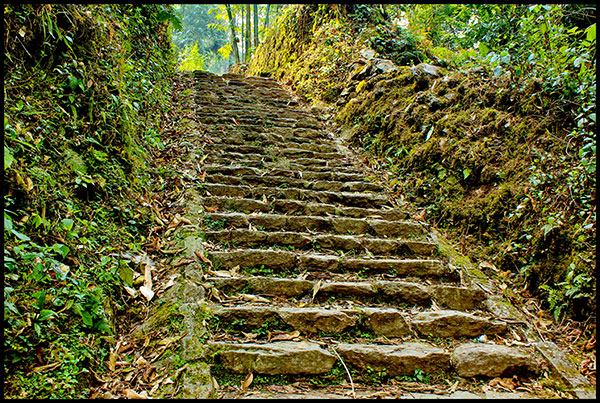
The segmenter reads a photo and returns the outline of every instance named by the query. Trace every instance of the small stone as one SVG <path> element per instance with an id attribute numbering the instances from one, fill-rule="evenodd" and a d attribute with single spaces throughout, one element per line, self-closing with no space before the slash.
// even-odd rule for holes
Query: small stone
<path id="1" fill-rule="evenodd" d="M 477 376 L 496 377 L 509 377 L 516 373 L 526 372 L 531 373 L 538 373 L 539 369 L 532 357 L 532 353 L 521 349 L 517 347 L 511 347 L 503 345 L 472 343 L 468 343 L 460 346 L 455 349 L 452 356 L 452 362 L 458 374 L 462 377 L 473 377 Z"/>

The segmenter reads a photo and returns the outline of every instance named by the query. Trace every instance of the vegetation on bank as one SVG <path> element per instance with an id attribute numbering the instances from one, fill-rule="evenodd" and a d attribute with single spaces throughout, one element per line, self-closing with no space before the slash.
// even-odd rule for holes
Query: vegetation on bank
<path id="1" fill-rule="evenodd" d="M 127 310 L 130 259 L 122 254 L 139 255 L 153 220 L 147 162 L 152 150 L 162 146 L 160 134 L 166 120 L 170 98 L 170 76 L 175 72 L 175 55 L 170 38 L 171 22 L 176 21 L 171 6 L 153 5 L 49 5 L 8 5 L 4 6 L 4 248 L 4 397 L 67 398 L 88 397 L 90 384 L 102 378 L 110 348 L 114 346 L 115 316 Z"/>
<path id="2" fill-rule="evenodd" d="M 595 312 L 596 158 L 595 138 L 596 104 L 596 43 L 595 6 L 589 5 L 305 5 L 288 8 L 255 53 L 248 67 L 248 75 L 270 75 L 289 85 L 314 106 L 333 107 L 346 136 L 366 150 L 374 165 L 392 174 L 391 185 L 426 213 L 429 221 L 446 230 L 477 261 L 487 261 L 493 272 L 519 281 L 528 294 L 541 297 L 558 321 L 565 315 L 581 321 Z M 376 57 L 392 60 L 398 68 L 378 71 L 366 53 L 359 53 L 366 48 L 374 49 Z M 422 62 L 438 66 L 436 75 L 412 67 Z"/>

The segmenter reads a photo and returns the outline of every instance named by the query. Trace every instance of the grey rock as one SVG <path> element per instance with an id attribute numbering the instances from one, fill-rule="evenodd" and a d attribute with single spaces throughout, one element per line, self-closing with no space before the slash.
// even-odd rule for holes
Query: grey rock
<path id="1" fill-rule="evenodd" d="M 464 311 L 480 307 L 481 303 L 485 300 L 486 296 L 485 292 L 478 288 L 471 288 L 443 285 L 439 285 L 434 287 L 433 288 L 433 292 L 436 303 L 441 306 L 446 308 Z"/>
<path id="2" fill-rule="evenodd" d="M 375 286 L 371 283 L 343 282 L 330 282 L 328 283 L 324 283 L 320 288 L 319 293 L 327 293 L 343 295 L 370 296 L 375 294 Z"/>
<path id="3" fill-rule="evenodd" d="M 450 369 L 450 354 L 439 348 L 423 343 L 413 342 L 415 343 L 404 343 L 400 345 L 353 344 L 343 343 L 336 345 L 336 350 L 344 360 L 346 362 L 364 369 L 368 366 L 377 371 L 381 371 L 385 370 L 387 374 L 392 376 L 413 375 L 415 370 L 419 369 L 426 373 L 438 373 Z"/>
<path id="4" fill-rule="evenodd" d="M 358 314 L 349 314 L 336 309 L 327 310 L 318 308 L 279 308 L 278 313 L 282 320 L 299 331 L 314 333 L 320 331 L 337 333 L 342 331 L 347 328 L 355 325 L 358 318 Z"/>
<path id="5" fill-rule="evenodd" d="M 368 317 L 366 323 L 373 331 L 376 335 L 383 335 L 387 337 L 404 337 L 412 334 L 412 333 L 403 316 L 398 310 L 390 308 L 363 308 L 362 310 Z"/>
<path id="6" fill-rule="evenodd" d="M 338 258 L 334 256 L 311 254 L 306 254 L 299 257 L 298 269 L 303 270 L 310 270 L 321 271 L 334 272 L 338 271 L 339 262 Z"/>
<path id="7" fill-rule="evenodd" d="M 411 303 L 421 305 L 428 303 L 431 299 L 431 295 L 429 291 L 426 287 L 416 283 L 392 281 L 379 281 L 377 284 L 378 289 L 386 295 L 392 297 L 391 302 L 400 302 Z"/>
<path id="8" fill-rule="evenodd" d="M 539 369 L 536 362 L 532 358 L 532 352 L 516 347 L 511 347 L 503 345 L 475 343 L 468 343 L 460 346 L 455 349 L 452 355 L 452 363 L 458 374 L 462 377 L 473 377 L 477 376 L 496 377 L 509 377 L 518 372 L 535 373 L 539 373 Z"/>
<path id="9" fill-rule="evenodd" d="M 303 342 L 277 342 L 265 344 L 232 344 L 220 342 L 210 343 L 212 349 L 216 351 L 221 363 L 225 368 L 238 373 L 246 373 L 250 372 L 269 375 L 286 374 L 320 374 L 331 370 L 337 358 L 331 353 L 321 348 L 317 343 Z"/>
<path id="10" fill-rule="evenodd" d="M 505 323 L 494 321 L 459 311 L 449 310 L 443 310 L 439 311 L 423 312 L 418 314 L 410 320 L 411 327 L 423 335 L 431 335 L 444 338 L 449 337 L 457 338 L 462 337 L 475 337 L 484 334 L 491 335 L 505 332 L 507 327 Z"/>

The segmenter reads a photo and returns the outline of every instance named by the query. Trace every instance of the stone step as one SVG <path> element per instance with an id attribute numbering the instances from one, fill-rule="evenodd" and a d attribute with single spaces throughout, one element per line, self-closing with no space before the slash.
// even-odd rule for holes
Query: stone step
<path id="1" fill-rule="evenodd" d="M 403 210 L 390 208 L 386 209 L 376 209 L 353 207 L 339 207 L 331 204 L 310 202 L 284 199 L 271 199 L 266 203 L 259 200 L 217 196 L 208 196 L 206 197 L 200 197 L 196 200 L 200 205 L 212 208 L 216 208 L 219 211 L 250 212 L 277 213 L 286 213 L 295 215 L 316 216 L 332 216 L 356 218 L 367 218 L 396 221 L 397 220 L 405 220 L 410 217 L 409 213 Z"/>
<path id="2" fill-rule="evenodd" d="M 208 194 L 206 195 L 238 197 L 257 199 L 283 199 L 300 200 L 340 205 L 348 207 L 354 207 L 371 208 L 384 206 L 389 204 L 388 196 L 374 193 L 356 192 L 335 192 L 310 190 L 288 187 L 290 188 L 281 188 L 261 186 L 232 185 L 205 183 L 201 185 L 201 190 Z"/>
<path id="3" fill-rule="evenodd" d="M 203 236 L 205 240 L 226 245 L 248 248 L 266 246 L 292 247 L 296 249 L 305 250 L 311 249 L 316 250 L 324 249 L 347 253 L 358 254 L 369 253 L 379 256 L 388 256 L 393 255 L 407 257 L 421 257 L 434 255 L 437 251 L 436 244 L 429 242 L 421 241 L 359 237 L 348 235 L 337 235 L 329 234 L 321 235 L 293 232 L 269 232 L 252 229 L 237 229 L 233 230 L 204 231 Z"/>
<path id="4" fill-rule="evenodd" d="M 249 144 L 256 143 L 255 145 L 264 144 L 262 143 L 272 141 L 281 144 L 287 144 L 289 141 L 297 144 L 314 144 L 323 146 L 327 145 L 331 145 L 332 139 L 325 136 L 320 138 L 296 136 L 292 137 L 287 137 L 267 131 L 259 131 L 245 132 L 234 129 L 230 130 L 224 130 L 212 128 L 208 128 L 203 131 L 215 138 L 215 142 L 221 142 L 226 139 L 244 141 Z"/>
<path id="5" fill-rule="evenodd" d="M 479 288 L 458 286 L 444 284 L 430 285 L 425 285 L 413 282 L 381 280 L 361 281 L 341 281 L 296 279 L 262 276 L 250 277 L 208 277 L 205 282 L 212 283 L 218 289 L 228 295 L 234 295 L 243 291 L 262 296 L 291 298 L 313 297 L 313 291 L 318 281 L 321 282 L 313 301 L 322 302 L 333 296 L 339 300 L 348 299 L 366 301 L 377 300 L 384 305 L 389 306 L 400 304 L 422 306 L 430 308 L 433 300 L 438 307 L 455 310 L 466 311 L 482 308 L 482 304 L 487 295 Z"/>
<path id="6" fill-rule="evenodd" d="M 361 181 L 311 181 L 304 179 L 298 179 L 280 176 L 262 175 L 243 175 L 239 176 L 215 174 L 206 175 L 205 181 L 208 183 L 216 183 L 234 185 L 263 185 L 275 187 L 287 187 L 302 188 L 312 190 L 340 192 L 382 192 L 386 190 L 382 185 Z"/>
<path id="7" fill-rule="evenodd" d="M 204 165 L 203 170 L 210 174 L 219 174 L 232 176 L 251 175 L 265 177 L 276 177 L 296 179 L 311 180 L 336 181 L 353 182 L 359 182 L 364 181 L 364 175 L 355 173 L 348 173 L 333 171 L 322 171 L 324 172 L 306 170 L 302 171 L 296 171 L 278 168 L 263 169 L 238 165 Z"/>
<path id="8" fill-rule="evenodd" d="M 339 234 L 346 235 L 369 234 L 382 238 L 396 238 L 409 239 L 422 238 L 426 236 L 425 228 L 422 224 L 415 221 L 401 220 L 365 219 L 356 218 L 311 216 L 288 216 L 277 214 L 210 213 L 204 217 L 204 224 L 221 220 L 224 229 L 230 226 L 237 228 L 249 228 L 251 224 L 256 229 L 272 231 L 305 232 Z"/>
<path id="9" fill-rule="evenodd" d="M 241 306 L 233 306 L 211 305 L 210 310 L 213 317 L 218 318 L 218 326 L 222 329 L 233 332 L 246 332 L 267 326 L 269 331 L 297 330 L 303 335 L 320 333 L 337 334 L 344 332 L 366 332 L 375 336 L 385 336 L 389 338 L 408 337 L 475 338 L 484 334 L 489 337 L 506 333 L 507 323 L 481 316 L 454 310 L 426 311 L 413 315 L 394 308 L 382 307 L 356 307 L 352 309 L 332 307 L 324 308 L 317 306 L 294 307 L 246 304 Z"/>
<path id="10" fill-rule="evenodd" d="M 206 149 L 223 153 L 238 153 L 264 155 L 264 154 L 282 158 L 280 157 L 293 158 L 308 158 L 328 160 L 331 159 L 346 159 L 347 157 L 336 151 L 334 152 L 318 152 L 300 148 L 293 148 L 290 143 L 285 147 L 279 148 L 279 147 L 259 145 L 232 145 L 226 144 L 215 143 L 206 145 Z"/>
<path id="11" fill-rule="evenodd" d="M 284 165 L 287 163 L 299 165 L 306 167 L 310 167 L 317 166 L 326 167 L 330 169 L 337 169 L 337 167 L 354 167 L 356 163 L 343 159 L 331 159 L 309 158 L 302 157 L 292 158 L 278 155 L 260 154 L 249 154 L 234 152 L 218 152 L 212 153 L 208 150 L 208 156 L 206 159 L 207 162 L 223 164 L 229 164 L 233 163 L 238 164 L 242 164 L 258 161 L 263 163 L 268 162 Z"/>
<path id="12" fill-rule="evenodd" d="M 532 357 L 532 348 L 487 344 L 463 343 L 452 352 L 421 342 L 406 342 L 391 345 L 377 344 L 340 343 L 330 345 L 301 340 L 297 342 L 289 341 L 280 341 L 268 343 L 252 343 L 208 342 L 209 351 L 224 368 L 230 371 L 243 374 L 252 373 L 270 375 L 288 374 L 293 375 L 314 375 L 323 374 L 331 370 L 337 359 L 335 355 L 328 351 L 327 347 L 335 349 L 347 366 L 378 372 L 384 372 L 390 376 L 413 376 L 417 370 L 424 374 L 437 374 L 454 370 L 461 376 L 468 377 L 486 376 L 491 377 L 510 377 L 516 374 L 537 375 L 540 371 Z"/>
<path id="13" fill-rule="evenodd" d="M 443 261 L 432 259 L 368 259 L 341 257 L 333 255 L 311 253 L 301 254 L 289 251 L 266 249 L 236 249 L 225 251 L 207 251 L 207 255 L 212 261 L 214 266 L 220 269 L 229 270 L 237 266 L 244 272 L 268 271 L 275 273 L 292 271 L 296 270 L 314 272 L 344 273 L 355 272 L 370 274 L 385 273 L 392 276 L 405 278 L 420 277 L 440 277 L 445 276 L 449 279 L 456 278 L 456 274 Z"/>
<path id="14" fill-rule="evenodd" d="M 339 152 L 338 147 L 331 145 L 329 141 L 325 144 L 314 143 L 314 141 L 300 142 L 289 140 L 279 136 L 273 135 L 269 136 L 265 135 L 252 139 L 245 139 L 238 137 L 233 137 L 213 138 L 212 140 L 217 144 L 223 144 L 231 146 L 248 144 L 261 147 L 270 146 L 276 147 L 278 150 L 287 147 L 324 153 L 328 153 Z"/>

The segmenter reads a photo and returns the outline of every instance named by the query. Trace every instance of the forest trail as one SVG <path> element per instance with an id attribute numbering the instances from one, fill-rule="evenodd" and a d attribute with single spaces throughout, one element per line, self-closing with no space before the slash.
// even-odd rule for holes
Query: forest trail
<path id="1" fill-rule="evenodd" d="M 299 107 L 293 97 L 272 79 L 231 74 L 218 75 L 196 71 L 193 76 L 195 119 L 202 129 L 190 139 L 192 151 L 184 163 L 203 173 L 193 190 L 188 191 L 185 218 L 192 224 L 183 231 L 181 240 L 191 263 L 180 268 L 177 289 L 183 306 L 194 306 L 183 322 L 190 324 L 183 345 L 185 360 L 210 360 L 213 380 L 200 388 L 192 376 L 183 377 L 184 397 L 202 397 L 207 390 L 227 398 L 254 397 L 451 397 L 482 398 L 545 397 L 539 378 L 546 370 L 558 376 L 579 397 L 587 397 L 586 382 L 554 343 L 543 340 L 533 319 L 516 309 L 502 295 L 502 288 L 450 247 L 434 229 L 414 216 L 360 161 L 359 157 L 340 143 L 312 113 Z M 196 318 L 199 310 L 205 313 L 202 330 Z M 482 385 L 477 379 L 496 380 Z"/>

